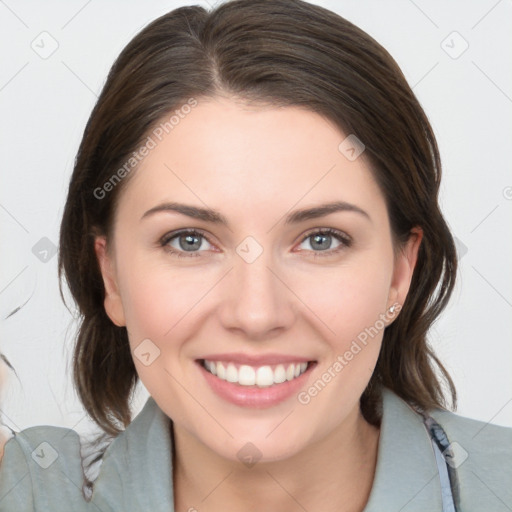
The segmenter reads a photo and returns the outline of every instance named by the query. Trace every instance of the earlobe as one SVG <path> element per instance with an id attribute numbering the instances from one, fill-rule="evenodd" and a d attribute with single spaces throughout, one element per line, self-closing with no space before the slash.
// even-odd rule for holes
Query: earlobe
<path id="1" fill-rule="evenodd" d="M 94 247 L 103 280 L 105 291 L 104 305 L 106 313 L 114 324 L 121 327 L 126 325 L 123 307 L 116 279 L 111 255 L 108 253 L 106 236 L 97 236 L 94 243 Z"/>
<path id="2" fill-rule="evenodd" d="M 388 303 L 391 306 L 396 303 L 403 305 L 408 294 L 414 271 L 417 261 L 419 249 L 423 236 L 422 228 L 416 227 L 411 230 L 409 238 L 405 245 L 400 251 L 396 259 L 391 288 L 390 289 Z"/>

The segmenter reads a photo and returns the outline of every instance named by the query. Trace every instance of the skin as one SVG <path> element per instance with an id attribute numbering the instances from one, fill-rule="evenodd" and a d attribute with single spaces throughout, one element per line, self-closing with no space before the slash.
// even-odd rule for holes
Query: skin
<path id="1" fill-rule="evenodd" d="M 345 352 L 360 332 L 371 326 L 395 303 L 403 304 L 410 284 L 423 232 L 414 228 L 407 244 L 395 257 L 384 196 L 375 182 L 363 155 L 351 162 L 337 148 L 347 136 L 322 116 L 301 108 L 250 107 L 230 97 L 203 100 L 145 157 L 121 194 L 111 239 L 96 237 L 95 246 L 105 285 L 105 309 L 115 325 L 126 325 L 132 351 L 147 338 L 161 353 L 148 367 L 134 356 L 138 376 L 161 409 L 173 420 L 177 456 L 173 473 L 176 511 L 199 510 L 361 511 L 369 498 L 377 457 L 379 429 L 364 421 L 358 402 L 374 370 L 382 339 L 382 330 L 305 406 L 294 396 L 279 405 L 257 410 L 228 403 L 213 393 L 194 361 L 209 353 L 243 352 L 252 354 L 285 353 L 318 361 L 303 389 L 307 390 Z M 145 212 L 167 200 L 216 209 L 229 220 L 229 228 L 171 212 L 156 213 L 140 220 Z M 283 218 L 291 211 L 340 200 L 359 206 L 370 218 L 352 211 L 339 212 L 287 226 Z M 202 229 L 206 238 L 199 237 L 200 248 L 191 257 L 178 236 L 168 243 L 186 257 L 173 256 L 158 243 L 165 234 L 188 228 Z M 248 235 L 254 238 L 264 251 L 253 263 L 247 263 L 235 250 Z M 314 243 L 315 229 L 334 228 L 352 237 L 350 248 L 333 237 L 318 248 Z M 240 462 L 236 453 L 249 441 L 261 451 L 261 459 L 250 469 Z"/>

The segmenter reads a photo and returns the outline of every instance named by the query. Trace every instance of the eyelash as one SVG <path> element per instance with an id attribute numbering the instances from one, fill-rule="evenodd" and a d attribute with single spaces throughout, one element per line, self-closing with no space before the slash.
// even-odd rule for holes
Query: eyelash
<path id="1" fill-rule="evenodd" d="M 327 257 L 332 256 L 349 247 L 352 245 L 352 240 L 349 236 L 342 232 L 332 228 L 321 228 L 308 232 L 302 239 L 300 243 L 301 244 L 306 240 L 314 235 L 327 235 L 332 236 L 342 243 L 337 249 L 321 251 L 305 251 L 308 252 L 312 252 L 314 258 L 319 257 Z M 178 251 L 168 245 L 171 240 L 183 235 L 198 235 L 211 244 L 208 238 L 201 230 L 195 229 L 187 229 L 174 233 L 170 233 L 163 236 L 160 240 L 160 244 L 163 248 L 174 256 L 180 258 L 199 257 L 201 251 L 194 252 Z"/>

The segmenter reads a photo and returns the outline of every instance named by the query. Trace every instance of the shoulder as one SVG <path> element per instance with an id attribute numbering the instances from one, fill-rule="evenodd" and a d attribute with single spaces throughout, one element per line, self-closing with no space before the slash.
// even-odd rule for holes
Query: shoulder
<path id="1" fill-rule="evenodd" d="M 426 411 L 430 417 L 424 418 L 417 408 L 389 389 L 383 388 L 383 412 L 377 469 L 368 507 L 364 511 L 405 509 L 405 503 L 408 510 L 439 510 L 443 507 L 440 500 L 450 500 L 449 493 L 460 503 L 458 510 L 466 512 L 478 512 L 485 511 L 502 512 L 512 511 L 512 429 L 468 418 L 446 410 L 436 409 Z M 449 478 L 450 491 L 445 484 Z"/>
<path id="2" fill-rule="evenodd" d="M 500 426 L 490 423 L 472 419 L 447 411 L 438 409 L 429 412 L 432 418 L 442 427 L 448 437 L 449 447 L 444 454 L 448 464 L 455 469 L 458 477 L 461 497 L 461 504 L 468 510 L 479 510 L 492 505 L 493 510 L 510 510 L 512 503 L 512 449 L 512 428 Z"/>
<path id="3" fill-rule="evenodd" d="M 0 463 L 0 511 L 33 511 L 35 502 L 44 509 L 57 511 L 61 510 L 72 511 L 83 510 L 87 503 L 82 494 L 83 477 L 80 452 L 81 445 L 79 435 L 73 430 L 61 427 L 49 426 L 35 426 L 15 433 L 5 444 L 3 457 Z"/>
<path id="4" fill-rule="evenodd" d="M 150 395 L 143 408 L 126 429 L 114 439 L 105 452 L 99 474 L 94 483 L 91 501 L 98 509 L 107 510 L 139 511 L 144 510 L 159 511 L 168 510 L 169 504 L 173 502 L 172 455 L 172 447 L 170 433 L 170 418 L 163 413 Z"/>
<path id="5" fill-rule="evenodd" d="M 442 426 L 451 442 L 460 444 L 461 448 L 465 446 L 472 451 L 467 456 L 468 463 L 472 457 L 474 463 L 478 460 L 488 459 L 488 464 L 493 465 L 491 461 L 511 460 L 512 454 L 512 428 L 496 425 L 492 423 L 481 421 L 458 415 L 452 412 L 437 409 L 430 412 L 430 415 Z"/>

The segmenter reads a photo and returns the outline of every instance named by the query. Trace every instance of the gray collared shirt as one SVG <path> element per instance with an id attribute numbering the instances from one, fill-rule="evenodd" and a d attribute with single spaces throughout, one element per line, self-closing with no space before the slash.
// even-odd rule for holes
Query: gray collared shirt
<path id="1" fill-rule="evenodd" d="M 446 436 L 443 442 L 435 442 L 423 417 L 389 389 L 383 389 L 383 412 L 375 477 L 368 502 L 363 512 L 450 512 L 459 510 L 465 512 L 510 512 L 512 508 L 512 429 L 484 423 L 441 410 L 430 411 L 430 429 L 437 424 L 440 437 Z M 61 427 L 37 426 L 23 430 L 7 442 L 0 468 L 0 512 L 26 512 L 31 511 L 74 512 L 84 511 L 105 512 L 154 512 L 173 511 L 172 451 L 169 419 L 159 408 L 153 398 L 149 397 L 142 410 L 127 428 L 107 447 L 90 503 L 82 495 L 83 477 L 80 455 L 80 438 L 75 431 Z"/>

